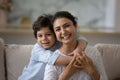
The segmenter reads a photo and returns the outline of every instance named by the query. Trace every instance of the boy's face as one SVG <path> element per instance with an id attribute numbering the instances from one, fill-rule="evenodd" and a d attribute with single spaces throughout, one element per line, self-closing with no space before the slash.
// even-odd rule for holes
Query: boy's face
<path id="1" fill-rule="evenodd" d="M 48 28 L 50 27 L 44 27 L 46 28 L 42 28 L 38 31 L 37 32 L 37 41 L 42 47 L 46 49 L 51 48 L 54 44 L 56 40 L 55 37 L 54 33 Z"/>

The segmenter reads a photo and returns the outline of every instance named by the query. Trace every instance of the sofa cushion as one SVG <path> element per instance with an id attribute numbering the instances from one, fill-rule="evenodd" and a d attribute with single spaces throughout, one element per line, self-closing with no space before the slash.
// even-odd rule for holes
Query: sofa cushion
<path id="1" fill-rule="evenodd" d="M 17 80 L 18 78 L 21 74 L 23 70 L 24 66 L 28 64 L 30 58 L 32 47 L 33 49 L 33 45 L 21 45 L 9 44 L 11 45 L 6 45 L 5 49 L 6 47 L 5 53 L 6 51 L 6 60 L 7 66 L 6 64 L 7 70 L 7 79 L 10 80 Z"/>
<path id="2" fill-rule="evenodd" d="M 3 39 L 0 38 L 0 80 L 5 80 L 5 74 L 4 61 L 4 43 Z"/>
<path id="3" fill-rule="evenodd" d="M 108 79 L 111 80 L 116 79 L 114 78 L 119 78 L 120 76 L 120 45 L 114 44 L 96 44 L 95 46 L 97 47 L 100 52 L 102 56 L 106 71 L 107 75 L 108 75 Z"/>

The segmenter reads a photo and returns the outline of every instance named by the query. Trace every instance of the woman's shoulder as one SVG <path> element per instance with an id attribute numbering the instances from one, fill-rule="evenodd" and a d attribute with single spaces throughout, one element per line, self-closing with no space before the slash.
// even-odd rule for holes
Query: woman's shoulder
<path id="1" fill-rule="evenodd" d="M 96 47 L 92 46 L 87 46 L 85 50 L 86 55 L 90 56 L 91 57 L 99 57 L 100 55 L 100 53 Z"/>

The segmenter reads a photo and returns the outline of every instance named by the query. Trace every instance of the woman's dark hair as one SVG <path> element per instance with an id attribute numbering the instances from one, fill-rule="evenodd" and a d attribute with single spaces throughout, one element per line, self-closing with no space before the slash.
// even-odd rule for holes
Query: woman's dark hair
<path id="1" fill-rule="evenodd" d="M 37 31 L 38 31 L 42 28 L 49 27 L 49 29 L 53 32 L 54 32 L 52 26 L 51 20 L 53 16 L 49 14 L 44 14 L 40 16 L 39 16 L 35 22 L 33 24 L 33 29 L 35 38 L 37 38 Z"/>
<path id="2" fill-rule="evenodd" d="M 57 12 L 56 12 L 52 19 L 52 23 L 54 23 L 54 21 L 58 18 L 65 18 L 70 19 L 73 23 L 73 25 L 76 25 L 77 23 L 77 18 L 72 15 L 72 14 L 67 11 L 59 11 Z"/>

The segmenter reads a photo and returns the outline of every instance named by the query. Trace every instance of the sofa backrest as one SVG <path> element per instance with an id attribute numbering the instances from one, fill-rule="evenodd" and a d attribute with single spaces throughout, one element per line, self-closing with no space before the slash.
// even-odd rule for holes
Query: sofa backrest
<path id="1" fill-rule="evenodd" d="M 33 47 L 33 45 L 20 45 L 16 44 L 18 45 L 14 44 L 8 44 L 10 45 L 6 45 L 5 48 L 6 63 L 6 68 L 7 76 L 7 80 L 17 80 L 18 78 L 22 73 L 23 69 L 25 66 L 26 65 L 28 64 L 31 54 L 31 51 Z"/>
<path id="2" fill-rule="evenodd" d="M 120 51 L 120 45 L 114 44 L 96 44 L 95 47 L 97 47 L 100 52 L 102 56 L 105 67 L 106 72 L 108 77 L 108 80 L 114 80 L 117 78 L 119 78 L 119 79 L 116 80 L 119 80 L 120 80 Z"/>
<path id="3" fill-rule="evenodd" d="M 5 80 L 5 74 L 4 61 L 4 43 L 3 39 L 0 38 L 0 80 Z"/>

